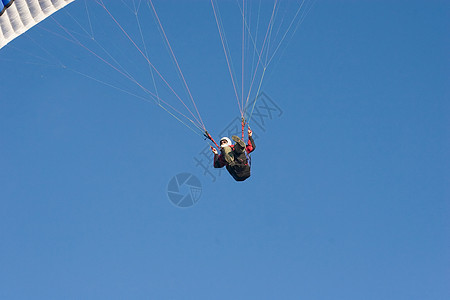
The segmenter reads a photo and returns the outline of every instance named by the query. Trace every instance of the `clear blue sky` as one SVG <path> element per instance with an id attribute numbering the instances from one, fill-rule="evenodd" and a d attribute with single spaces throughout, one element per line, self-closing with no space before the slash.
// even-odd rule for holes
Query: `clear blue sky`
<path id="1" fill-rule="evenodd" d="M 139 92 L 133 85 L 79 46 L 73 45 L 47 31 L 61 32 L 52 18 L 0 50 L 1 72 L 0 127 L 0 299 L 354 299 L 437 300 L 450 298 L 450 204 L 450 76 L 449 53 L 450 7 L 448 1 L 318 1 L 270 69 L 263 89 L 284 113 L 268 122 L 265 133 L 253 127 L 258 136 L 251 179 L 239 184 L 224 174 L 213 183 L 193 162 L 206 143 L 154 104 L 145 102 L 71 71 L 75 70 Z M 209 131 L 217 135 L 239 112 L 209 1 L 154 2 Z M 104 11 L 93 5 L 88 9 L 95 24 L 94 32 L 127 67 L 149 82 L 147 67 L 130 45 L 125 46 Z M 204 189 L 197 205 L 183 210 L 169 203 L 166 191 L 169 180 L 180 172 L 190 172 L 200 179 Z M 152 18 L 146 28 L 155 62 L 180 91 L 181 86 Z M 74 31 L 72 16 L 89 29 L 82 1 L 77 1 L 55 15 L 56 21 Z M 230 45 L 240 48 L 239 14 L 231 0 L 221 12 L 223 20 L 236 23 L 237 35 L 227 30 Z M 70 68 L 51 67 L 35 56 L 46 58 L 52 64 L 60 62 Z M 121 22 L 134 22 L 132 15 Z"/>

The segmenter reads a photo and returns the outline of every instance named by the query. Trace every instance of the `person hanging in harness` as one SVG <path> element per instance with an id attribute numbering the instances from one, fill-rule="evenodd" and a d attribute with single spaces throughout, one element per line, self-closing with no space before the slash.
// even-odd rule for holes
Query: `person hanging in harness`
<path id="1" fill-rule="evenodd" d="M 252 137 L 252 132 L 250 128 L 248 128 L 248 133 L 249 139 L 247 145 L 237 136 L 232 136 L 232 138 L 235 142 L 235 145 L 232 145 L 231 141 L 228 137 L 224 137 L 220 139 L 220 155 L 217 149 L 211 147 L 214 154 L 214 168 L 221 168 L 225 166 L 230 175 L 237 181 L 243 181 L 250 177 L 250 161 L 249 154 L 254 151 L 256 147 L 254 141 Z"/>

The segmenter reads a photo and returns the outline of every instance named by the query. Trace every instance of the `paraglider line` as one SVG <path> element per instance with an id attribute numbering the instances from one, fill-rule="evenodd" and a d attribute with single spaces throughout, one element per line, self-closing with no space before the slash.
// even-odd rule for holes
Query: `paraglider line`
<path id="1" fill-rule="evenodd" d="M 222 33 L 217 14 L 215 6 L 213 0 L 211 0 L 211 2 L 216 22 L 221 40 L 223 48 L 227 63 L 234 90 L 238 105 L 241 115 L 243 115 L 243 110 L 241 107 L 237 90 L 235 82 L 231 68 L 229 60 L 224 41 L 224 34 Z"/>
<path id="2" fill-rule="evenodd" d="M 160 28 L 164 36 L 166 42 L 170 50 L 172 56 L 175 62 L 184 84 L 188 92 L 190 98 L 196 110 L 198 116 L 203 127 L 204 129 L 205 127 L 199 112 L 196 104 L 191 93 L 185 78 L 182 71 L 180 67 L 177 59 L 175 55 L 168 39 L 161 22 L 157 12 L 153 4 L 152 0 L 149 0 L 149 2 L 155 15 L 158 22 Z"/>
<path id="3" fill-rule="evenodd" d="M 274 16 L 275 10 L 277 3 L 277 1 L 275 1 L 272 13 L 265 36 L 262 47 L 257 64 L 251 83 L 245 106 L 247 106 L 254 81 L 255 78 L 257 73 L 258 67 L 261 61 L 261 66 L 262 64 L 261 59 L 263 51 L 264 51 L 269 31 L 273 22 L 273 18 Z M 266 69 L 266 66 L 264 66 L 264 69 L 262 77 L 264 76 L 264 73 Z"/>
<path id="4" fill-rule="evenodd" d="M 134 41 L 120 24 L 106 7 L 102 0 L 96 0 L 99 5 L 103 7 L 117 25 L 126 36 L 132 43 L 135 47 L 147 61 L 149 64 L 169 88 L 179 100 L 191 114 L 194 118 L 199 124 L 199 125 L 203 125 L 201 123 L 195 116 L 180 97 L 165 79 L 162 75 L 150 61 L 148 57 L 147 58 L 141 49 L 140 49 Z"/>
<path id="5" fill-rule="evenodd" d="M 126 74 L 122 71 L 120 70 L 109 62 L 87 47 L 78 40 L 65 28 L 55 19 L 54 18 L 55 23 L 61 27 L 67 34 L 71 36 L 74 41 L 79 45 L 84 48 L 102 61 L 130 80 L 137 84 L 140 88 L 153 97 L 158 100 L 161 101 L 179 114 L 181 115 L 190 121 L 197 127 L 201 130 L 201 128 L 197 125 L 189 118 L 180 112 L 172 106 L 156 95 L 154 94 L 143 86 L 138 82 L 131 76 Z M 158 105 L 163 108 L 167 111 L 164 107 L 159 104 Z"/>

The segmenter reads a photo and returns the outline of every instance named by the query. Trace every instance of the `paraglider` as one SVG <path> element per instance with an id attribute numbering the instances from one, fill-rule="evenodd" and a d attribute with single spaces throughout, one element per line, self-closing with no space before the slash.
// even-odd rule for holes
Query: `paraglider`
<path id="1" fill-rule="evenodd" d="M 211 147 L 212 151 L 214 154 L 214 158 L 213 162 L 214 168 L 221 168 L 225 167 L 231 176 L 237 181 L 243 181 L 251 176 L 251 160 L 249 154 L 255 150 L 256 146 L 252 136 L 252 130 L 248 127 L 248 135 L 249 139 L 247 145 L 237 136 L 233 135 L 232 138 L 235 143 L 233 146 L 229 137 L 222 137 L 220 141 L 220 155 L 217 149 Z"/>
<path id="2" fill-rule="evenodd" d="M 81 34 L 69 26 L 67 17 L 62 23 L 53 17 L 53 25 L 50 30 L 43 29 L 67 42 L 62 49 L 67 50 L 74 46 L 86 50 L 90 55 L 121 76 L 120 84 L 126 80 L 137 92 L 121 85 L 117 86 L 97 77 L 96 68 L 91 74 L 78 70 L 85 65 L 77 63 L 76 69 L 59 62 L 59 66 L 145 101 L 153 102 L 182 124 L 200 137 L 204 136 L 214 144 L 214 168 L 225 168 L 236 181 L 243 181 L 250 177 L 251 160 L 250 155 L 255 149 L 252 131 L 248 127 L 248 143 L 244 143 L 245 118 L 251 123 L 256 101 L 259 96 L 268 66 L 273 62 L 276 54 L 282 50 L 281 45 L 292 37 L 311 7 L 309 0 L 303 0 L 299 2 L 279 1 L 267 2 L 237 1 L 237 5 L 229 11 L 240 17 L 227 18 L 231 21 L 228 25 L 222 16 L 220 6 L 229 9 L 229 4 L 211 0 L 211 6 L 220 39 L 215 42 L 220 42 L 225 56 L 226 64 L 242 121 L 242 138 L 233 135 L 234 146 L 228 137 L 221 138 L 219 145 L 212 139 L 201 116 L 193 95 L 170 42 L 153 1 L 110 1 L 98 0 L 90 2 L 86 1 L 78 8 L 87 12 L 84 27 L 82 20 L 66 11 L 74 27 L 83 30 Z M 82 1 L 66 0 L 0 0 L 0 49 L 29 29 L 72 2 L 78 3 Z M 157 65 L 149 56 L 157 51 L 156 44 L 146 41 L 156 35 L 143 31 L 152 27 L 146 25 L 151 15 L 153 15 L 169 58 L 181 82 L 181 88 L 187 93 L 184 98 L 179 92 L 180 88 L 173 87 L 169 76 L 161 70 L 161 55 L 156 59 Z M 242 34 L 234 46 L 226 39 L 225 26 L 236 28 L 235 20 L 239 22 L 238 28 L 242 28 Z M 147 67 L 152 80 L 142 77 L 144 72 L 127 69 L 127 64 Z M 34 41 L 45 53 L 55 56 L 45 48 L 47 40 Z M 93 6 L 106 12 L 102 17 L 98 12 L 94 18 L 90 16 Z M 116 57 L 124 53 L 128 56 L 136 55 L 124 63 Z M 240 57 L 239 69 L 233 63 L 232 54 Z M 96 28 L 106 31 L 94 36 Z M 135 21 L 134 33 L 127 25 L 132 27 Z M 174 102 L 166 101 L 167 97 L 173 98 Z M 236 35 L 234 31 L 232 37 L 236 42 Z M 280 21 L 275 23 L 277 16 Z"/>

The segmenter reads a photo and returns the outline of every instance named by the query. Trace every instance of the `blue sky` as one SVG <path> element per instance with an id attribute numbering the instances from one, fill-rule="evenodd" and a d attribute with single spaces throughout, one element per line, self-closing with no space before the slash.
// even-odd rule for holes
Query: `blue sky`
<path id="1" fill-rule="evenodd" d="M 445 1 L 318 1 L 270 67 L 262 90 L 281 108 L 283 114 L 267 121 L 264 131 L 254 125 L 257 147 L 253 155 L 252 178 L 239 184 L 223 173 L 214 183 L 195 163 L 206 142 L 156 106 L 83 76 L 74 70 L 137 93 L 139 89 L 79 46 L 47 32 L 59 30 L 51 18 L 1 49 L 0 146 L 0 297 L 6 299 L 390 299 L 446 299 L 450 297 L 449 214 L 450 93 L 449 84 L 449 4 Z M 175 2 L 154 2 L 205 123 L 212 134 L 219 134 L 239 112 L 209 1 Z M 140 79 L 150 81 L 147 67 L 97 6 L 88 8 L 96 24 L 95 35 Z M 189 172 L 201 179 L 203 190 L 198 204 L 183 210 L 171 204 L 167 196 L 167 184 L 175 174 Z M 145 20 L 151 57 L 177 90 L 183 90 L 153 19 Z M 241 17 L 234 2 L 226 2 L 221 13 L 228 26 L 227 36 L 239 62 Z M 89 19 L 83 17 L 84 2 L 78 0 L 66 9 L 71 15 L 59 12 L 54 18 L 69 30 L 75 30 L 72 15 L 87 29 Z M 118 2 L 111 6 L 114 13 L 119 12 Z M 178 106 L 175 98 L 166 101 Z"/>

